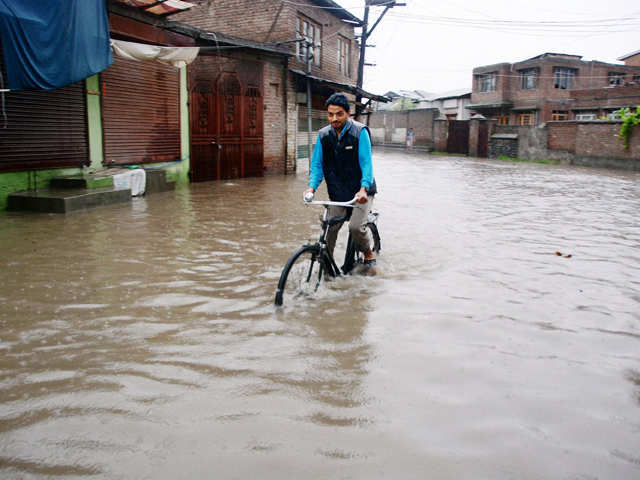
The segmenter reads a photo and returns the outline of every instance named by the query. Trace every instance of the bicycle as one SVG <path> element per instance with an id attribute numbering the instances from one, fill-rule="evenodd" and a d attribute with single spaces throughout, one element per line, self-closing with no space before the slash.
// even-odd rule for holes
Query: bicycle
<path id="1" fill-rule="evenodd" d="M 358 264 L 364 264 L 363 254 L 357 251 L 351 233 L 349 234 L 343 267 L 338 267 L 326 243 L 326 236 L 330 227 L 334 225 L 348 220 L 349 214 L 339 217 L 328 218 L 328 206 L 338 206 L 353 208 L 356 201 L 355 198 L 347 202 L 315 201 L 311 197 L 304 200 L 305 205 L 323 205 L 325 209 L 321 222 L 321 233 L 317 242 L 304 245 L 289 258 L 284 267 L 279 280 L 275 298 L 275 306 L 282 306 L 284 297 L 294 297 L 311 294 L 317 291 L 323 278 L 327 276 L 334 278 L 351 273 Z M 381 243 L 377 223 L 379 213 L 370 211 L 366 227 L 370 229 L 373 242 L 372 250 L 377 254 L 381 249 Z"/>

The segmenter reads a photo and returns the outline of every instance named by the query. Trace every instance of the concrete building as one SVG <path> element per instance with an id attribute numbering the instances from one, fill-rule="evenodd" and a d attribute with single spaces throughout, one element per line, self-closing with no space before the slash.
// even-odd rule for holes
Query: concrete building
<path id="1" fill-rule="evenodd" d="M 503 63 L 478 67 L 473 70 L 473 82 L 471 103 L 467 108 L 486 117 L 495 119 L 501 124 L 534 125 L 553 120 L 583 119 L 585 115 L 606 114 L 624 106 L 633 106 L 640 103 L 640 98 L 619 95 L 620 102 L 598 103 L 604 88 L 616 89 L 640 81 L 640 66 L 613 64 L 597 61 L 583 61 L 580 56 L 555 53 L 545 53 L 518 63 Z M 589 106 L 589 114 L 583 114 L 584 104 L 590 94 L 593 101 Z M 576 102 L 574 91 L 581 90 L 580 102 Z"/>
<path id="2" fill-rule="evenodd" d="M 436 94 L 432 94 L 429 99 L 419 102 L 419 108 L 436 108 L 439 110 L 441 117 L 451 120 L 467 120 L 471 117 L 470 110 L 466 107 L 470 104 L 471 98 L 471 89 L 459 89 Z"/>

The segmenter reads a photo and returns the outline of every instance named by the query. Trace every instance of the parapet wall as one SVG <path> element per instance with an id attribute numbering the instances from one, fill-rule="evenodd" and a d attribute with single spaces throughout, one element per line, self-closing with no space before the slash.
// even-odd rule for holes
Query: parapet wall
<path id="1" fill-rule="evenodd" d="M 502 126 L 496 126 L 494 133 L 499 136 L 507 134 L 517 134 L 517 149 L 519 158 L 536 161 L 547 160 L 576 165 L 636 170 L 640 171 L 640 125 L 633 128 L 629 143 L 629 148 L 625 149 L 622 141 L 618 136 L 622 122 L 600 121 L 558 121 L 530 127 Z M 490 145 L 501 145 L 501 142 L 490 141 Z M 490 156 L 497 156 L 497 150 L 490 152 Z"/>

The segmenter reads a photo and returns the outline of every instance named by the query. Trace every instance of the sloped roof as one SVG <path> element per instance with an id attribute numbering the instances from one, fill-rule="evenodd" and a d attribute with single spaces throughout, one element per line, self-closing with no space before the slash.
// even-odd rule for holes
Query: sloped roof
<path id="1" fill-rule="evenodd" d="M 167 16 L 175 14 L 191 8 L 196 5 L 180 0 L 111 0 L 131 7 L 132 7 L 138 10 L 160 16 Z"/>
<path id="2" fill-rule="evenodd" d="M 329 10 L 332 14 L 343 20 L 354 22 L 358 25 L 362 25 L 362 21 L 357 17 L 352 14 L 348 11 L 335 2 L 331 0 L 311 0 L 311 2 L 317 5 Z"/>
<path id="3" fill-rule="evenodd" d="M 627 54 L 626 54 L 618 58 L 617 59 L 617 60 L 622 61 L 633 56 L 640 54 L 640 50 L 638 50 L 631 53 Z"/>
<path id="4" fill-rule="evenodd" d="M 433 100 L 439 100 L 443 99 L 452 98 L 462 97 L 468 95 L 470 96 L 472 92 L 471 88 L 460 89 L 452 90 L 440 93 L 433 97 Z"/>

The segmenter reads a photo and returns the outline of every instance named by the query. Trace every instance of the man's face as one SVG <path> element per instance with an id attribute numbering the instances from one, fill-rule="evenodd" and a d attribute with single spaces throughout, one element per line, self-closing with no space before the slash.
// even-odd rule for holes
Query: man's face
<path id="1" fill-rule="evenodd" d="M 343 107 L 338 106 L 334 105 L 328 105 L 328 119 L 332 127 L 337 131 L 341 131 L 345 125 L 349 116 L 348 112 L 345 111 Z"/>

